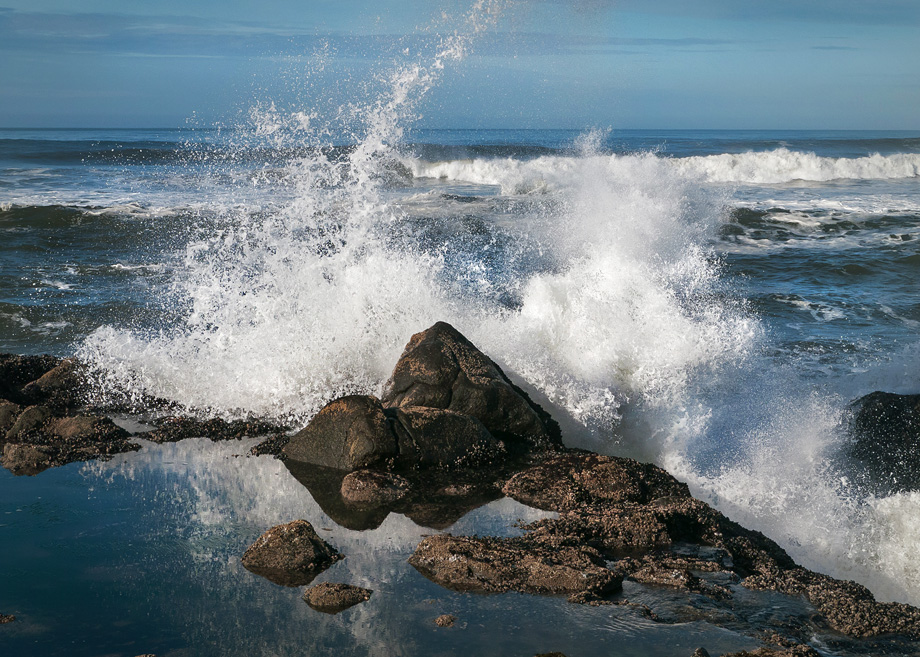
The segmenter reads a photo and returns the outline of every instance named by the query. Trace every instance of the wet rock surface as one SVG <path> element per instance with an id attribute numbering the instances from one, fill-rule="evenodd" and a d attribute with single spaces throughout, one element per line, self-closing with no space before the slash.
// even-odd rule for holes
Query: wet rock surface
<path id="1" fill-rule="evenodd" d="M 330 614 L 338 613 L 370 599 L 373 591 L 360 587 L 339 583 L 320 583 L 306 590 L 303 596 L 304 601 L 314 610 Z"/>
<path id="2" fill-rule="evenodd" d="M 346 471 L 368 468 L 405 470 L 430 468 L 459 469 L 490 466 L 504 461 L 510 456 L 562 447 L 559 428 L 549 415 L 506 377 L 499 367 L 450 325 L 441 322 L 412 337 L 388 382 L 383 399 L 361 395 L 346 396 L 332 401 L 317 414 L 304 429 L 292 436 L 282 451 L 286 459 Z"/>
<path id="3" fill-rule="evenodd" d="M 435 624 L 439 627 L 452 627 L 455 623 L 457 618 L 452 615 L 448 614 L 443 614 L 434 619 Z"/>
<path id="4" fill-rule="evenodd" d="M 262 534 L 243 554 L 242 563 L 245 568 L 274 582 L 286 586 L 299 586 L 309 584 L 321 572 L 343 557 L 336 549 L 324 541 L 318 536 L 310 523 L 304 520 L 295 521 L 274 527 Z"/>
<path id="5" fill-rule="evenodd" d="M 428 329 L 412 336 L 387 383 L 382 400 L 386 407 L 427 407 L 445 409 L 476 418 L 496 437 L 514 443 L 523 443 L 531 447 L 561 446 L 560 430 L 556 422 L 522 390 L 511 382 L 498 365 L 479 350 L 450 324 L 439 322 Z"/>
<path id="6" fill-rule="evenodd" d="M 190 438 L 207 438 L 214 441 L 227 440 L 233 440 L 270 435 L 277 440 L 279 435 L 288 429 L 284 426 L 258 419 L 228 421 L 218 418 L 213 418 L 205 420 L 179 416 L 170 416 L 154 420 L 155 429 L 142 435 L 142 438 L 158 443 L 175 442 Z"/>
<path id="7" fill-rule="evenodd" d="M 853 440 L 847 450 L 848 456 L 865 467 L 871 483 L 886 492 L 910 490 L 920 490 L 920 395 L 901 395 L 876 391 L 853 402 L 850 407 L 852 413 L 848 428 Z"/>
<path id="8" fill-rule="evenodd" d="M 366 507 L 367 508 L 391 506 L 403 499 L 411 491 L 411 485 L 407 479 L 393 473 L 364 470 L 358 470 L 345 476 L 340 487 L 341 496 L 345 503 L 356 508 Z"/>
<path id="9" fill-rule="evenodd" d="M 524 537 L 491 538 L 438 535 L 423 540 L 409 561 L 425 576 L 449 589 L 485 592 L 517 591 L 525 593 L 567 595 L 571 601 L 593 604 L 627 603 L 620 586 L 624 580 L 709 600 L 697 618 L 719 623 L 719 614 L 730 623 L 738 622 L 731 607 L 740 587 L 803 597 L 817 612 L 787 630 L 802 642 L 814 632 L 829 632 L 862 639 L 897 635 L 910 639 L 920 638 L 920 610 L 909 605 L 877 602 L 868 590 L 858 584 L 837 580 L 801 568 L 774 542 L 758 532 L 745 529 L 706 504 L 689 496 L 686 486 L 655 466 L 573 449 L 561 454 L 549 454 L 507 479 L 502 491 L 523 503 L 558 512 L 558 516 L 526 525 Z M 693 620 L 692 614 L 676 620 Z M 786 647 L 782 650 L 806 650 Z"/>
<path id="10" fill-rule="evenodd" d="M 10 615 L 0 614 L 0 624 L 4 624 L 13 622 L 17 619 L 14 615 Z"/>

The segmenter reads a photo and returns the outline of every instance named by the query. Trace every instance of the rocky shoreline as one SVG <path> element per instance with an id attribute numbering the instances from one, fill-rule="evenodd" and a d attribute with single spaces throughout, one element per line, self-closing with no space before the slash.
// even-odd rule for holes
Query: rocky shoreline
<path id="1" fill-rule="evenodd" d="M 454 591 L 564 596 L 573 604 L 630 606 L 654 621 L 702 620 L 736 628 L 744 624 L 735 602 L 742 591 L 768 591 L 804 599 L 814 612 L 767 628 L 748 623 L 747 632 L 767 645 L 749 655 L 817 655 L 810 642 L 819 635 L 823 645 L 859 653 L 916 651 L 920 633 L 920 609 L 901 603 L 879 603 L 864 586 L 819 574 L 797 565 L 781 547 L 761 533 L 744 528 L 690 494 L 686 485 L 655 465 L 564 447 L 558 424 L 505 376 L 501 369 L 450 325 L 439 323 L 411 338 L 380 398 L 353 395 L 332 401 L 303 429 L 291 435 L 287 427 L 256 419 L 232 422 L 163 414 L 148 432 L 132 435 L 87 400 L 87 380 L 79 362 L 45 356 L 0 355 L 0 438 L 3 466 L 17 475 L 32 475 L 50 467 L 142 449 L 136 438 L 162 443 L 203 436 L 215 440 L 264 437 L 251 453 L 277 455 L 332 519 L 351 530 L 378 527 L 389 513 L 402 513 L 424 526 L 444 530 L 469 511 L 503 496 L 554 515 L 522 527 L 522 535 L 504 538 L 436 533 L 422 540 L 408 562 L 429 580 Z M 305 586 L 343 555 L 317 536 L 307 520 L 269 529 L 243 556 L 243 566 L 283 586 Z M 884 469 L 885 441 L 895 441 L 914 459 L 920 399 L 875 393 L 853 404 L 853 455 L 874 469 Z M 369 599 L 372 592 L 345 584 L 324 583 L 305 590 L 304 599 L 315 609 L 332 614 Z M 661 619 L 654 606 L 629 599 L 633 584 L 687 597 L 686 613 L 678 619 Z M 910 463 L 885 482 L 889 488 L 913 486 Z"/>

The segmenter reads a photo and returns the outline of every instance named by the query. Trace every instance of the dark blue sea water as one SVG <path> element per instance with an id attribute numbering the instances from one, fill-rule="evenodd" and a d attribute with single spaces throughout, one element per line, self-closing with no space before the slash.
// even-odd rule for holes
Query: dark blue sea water
<path id="1" fill-rule="evenodd" d="M 570 443 L 658 462 L 734 519 L 769 534 L 805 566 L 867 584 L 879 598 L 920 603 L 920 571 L 913 556 L 920 537 L 920 494 L 873 497 L 840 465 L 848 401 L 873 390 L 919 393 L 920 132 L 403 130 L 400 118 L 372 117 L 351 134 L 323 130 L 297 115 L 254 115 L 252 125 L 216 130 L 0 130 L 0 352 L 77 354 L 95 366 L 103 396 L 145 391 L 201 411 L 232 417 L 254 412 L 303 425 L 322 404 L 343 393 L 379 392 L 409 335 L 443 319 L 457 326 L 559 417 Z M 111 464 L 73 465 L 25 480 L 0 472 L 0 543 L 15 554 L 0 571 L 0 611 L 32 619 L 3 634 L 19 654 L 295 654 L 308 636 L 352 654 L 428 654 L 440 642 L 427 618 L 459 609 L 468 626 L 466 651 L 509 655 L 469 636 L 499 636 L 509 623 L 531 638 L 523 654 L 560 649 L 573 654 L 689 654 L 696 645 L 751 647 L 749 640 L 703 624 L 667 629 L 607 611 L 570 612 L 564 602 L 510 597 L 470 599 L 428 585 L 403 563 L 425 529 L 400 516 L 369 535 L 337 528 L 275 460 L 234 458 L 244 448 L 191 442 L 121 457 Z M 296 517 L 327 526 L 354 554 L 336 569 L 399 598 L 396 608 L 377 601 L 321 622 L 292 594 L 240 570 L 238 554 L 267 526 Z M 457 531 L 499 531 L 503 523 L 535 512 L 503 502 L 479 512 Z M 549 633 L 544 619 L 563 613 L 572 631 Z"/>

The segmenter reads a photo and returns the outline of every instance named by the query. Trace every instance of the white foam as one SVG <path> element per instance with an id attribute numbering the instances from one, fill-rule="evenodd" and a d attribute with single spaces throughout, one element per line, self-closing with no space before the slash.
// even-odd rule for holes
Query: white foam
<path id="1" fill-rule="evenodd" d="M 877 154 L 860 158 L 834 158 L 780 148 L 772 151 L 685 157 L 662 157 L 653 153 L 594 156 L 614 162 L 637 162 L 651 158 L 662 159 L 684 175 L 709 182 L 767 184 L 807 181 L 824 182 L 836 180 L 902 179 L 920 177 L 920 154 L 902 153 L 884 156 Z M 504 194 L 542 193 L 555 188 L 580 172 L 586 163 L 583 156 L 543 156 L 528 160 L 510 158 L 485 158 L 430 162 L 413 158 L 403 158 L 403 162 L 416 177 L 458 181 L 499 186 Z"/>

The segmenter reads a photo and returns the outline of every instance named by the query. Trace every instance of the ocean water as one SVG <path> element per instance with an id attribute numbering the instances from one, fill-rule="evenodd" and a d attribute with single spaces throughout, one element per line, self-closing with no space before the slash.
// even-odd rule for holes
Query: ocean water
<path id="1" fill-rule="evenodd" d="M 347 393 L 378 393 L 410 335 L 440 320 L 452 322 L 560 420 L 568 444 L 654 461 L 690 484 L 692 491 L 742 524 L 763 531 L 806 567 L 865 584 L 881 599 L 920 604 L 920 570 L 913 555 L 920 540 L 920 492 L 883 493 L 843 456 L 848 436 L 843 428 L 849 401 L 874 390 L 920 393 L 920 132 L 837 131 L 424 130 L 413 122 L 418 102 L 465 44 L 450 42 L 429 61 L 395 68 L 379 96 L 357 99 L 346 125 L 303 109 L 254 108 L 245 125 L 184 130 L 0 130 L 0 351 L 77 355 L 93 365 L 100 396 L 114 400 L 146 393 L 183 403 L 191 411 L 228 417 L 256 414 L 302 425 L 329 400 Z M 202 566 L 192 586 L 212 588 L 228 572 L 241 573 L 233 556 L 258 534 L 257 527 L 305 513 L 323 517 L 304 491 L 283 482 L 284 469 L 263 459 L 233 459 L 216 447 L 153 448 L 110 464 L 68 467 L 27 480 L 0 476 L 7 517 L 0 529 L 17 538 L 36 530 L 46 543 L 21 558 L 38 559 L 83 538 L 79 521 L 104 510 L 105 520 L 87 525 L 112 529 L 124 525 L 130 545 L 122 546 L 116 572 L 138 567 L 138 582 L 152 591 L 144 601 L 172 620 L 203 612 L 164 604 L 158 551 L 172 557 L 180 546 L 153 541 L 150 532 L 173 530 Z M 328 645 L 342 645 L 342 633 L 363 630 L 353 654 L 376 654 L 393 639 L 368 627 L 383 622 L 376 611 L 355 626 L 328 621 Z M 422 530 L 406 519 L 367 541 L 383 555 L 405 555 Z M 247 580 L 247 613 L 267 616 L 283 604 L 270 586 Z M 292 633 L 284 648 L 258 633 L 231 636 L 248 654 L 286 654 L 301 639 Z M 207 644 L 218 654 L 207 626 L 160 650 Z M 427 629 L 407 639 L 405 654 L 419 654 L 433 640 Z M 525 517 L 530 511 L 489 506 L 482 516 Z M 106 565 L 80 566 L 81 578 L 102 582 Z M 406 577 L 393 556 L 373 566 Z M 33 572 L 17 575 L 12 591 L 34 585 Z M 29 625 L 16 636 L 27 645 L 43 628 Z M 657 639 L 662 647 L 714 629 Z M 228 587 L 217 592 L 239 605 L 245 595 Z M 135 638 L 140 630 L 140 610 L 125 621 Z M 491 611 L 466 611 L 487 626 Z M 609 651 L 603 639 L 584 650 Z M 637 628 L 636 645 L 651 645 Z"/>

